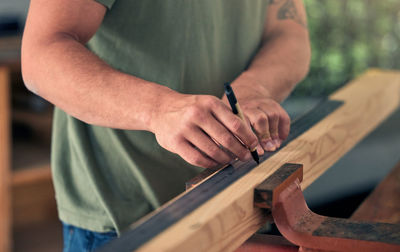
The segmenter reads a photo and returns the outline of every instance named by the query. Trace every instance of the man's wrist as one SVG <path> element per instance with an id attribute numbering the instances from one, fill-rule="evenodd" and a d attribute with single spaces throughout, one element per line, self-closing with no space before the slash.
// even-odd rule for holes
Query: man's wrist
<path id="1" fill-rule="evenodd" d="M 241 73 L 241 75 L 232 83 L 232 87 L 240 92 L 239 90 L 242 89 L 247 90 L 247 93 L 251 88 L 252 93 L 255 94 L 260 97 L 265 98 L 276 100 L 273 94 L 267 84 L 266 81 L 261 81 L 256 74 L 255 74 L 251 72 L 245 71 Z"/>
<path id="2" fill-rule="evenodd" d="M 161 122 L 162 124 L 162 115 L 166 113 L 167 109 L 171 106 L 173 101 L 175 100 L 179 100 L 182 94 L 179 93 L 165 86 L 160 86 L 160 87 L 157 93 L 158 93 L 153 102 L 152 110 L 150 111 L 150 115 L 149 119 L 147 123 L 148 127 L 147 130 L 153 133 L 155 133 L 156 129 L 159 128 Z"/>

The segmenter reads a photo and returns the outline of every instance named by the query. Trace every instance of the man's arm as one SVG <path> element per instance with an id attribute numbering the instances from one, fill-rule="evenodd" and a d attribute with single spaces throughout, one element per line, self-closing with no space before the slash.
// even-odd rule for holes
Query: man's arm
<path id="1" fill-rule="evenodd" d="M 282 141 L 288 136 L 290 128 L 290 118 L 279 103 L 287 97 L 296 84 L 304 78 L 308 71 L 311 54 L 306 19 L 305 9 L 301 0 L 271 0 L 267 10 L 267 17 L 265 22 L 262 46 L 247 70 L 240 75 L 232 84 L 244 112 L 248 118 L 252 127 L 255 131 L 264 150 L 272 151 L 279 147 Z"/>
<path id="2" fill-rule="evenodd" d="M 216 97 L 203 95 L 186 95 L 178 93 L 168 88 L 115 70 L 95 55 L 85 48 L 84 44 L 92 37 L 100 25 L 106 12 L 105 6 L 91 0 L 32 0 L 24 33 L 22 48 L 22 70 L 25 83 L 28 88 L 73 116 L 85 122 L 107 127 L 132 130 L 147 130 L 153 132 L 161 146 L 179 155 L 191 164 L 204 167 L 212 167 L 218 164 L 227 164 L 232 158 L 220 149 L 215 140 L 242 160 L 252 159 L 248 149 L 241 144 L 236 137 L 242 140 L 250 148 L 257 146 L 257 137 L 242 121 L 232 114 L 228 106 Z"/>

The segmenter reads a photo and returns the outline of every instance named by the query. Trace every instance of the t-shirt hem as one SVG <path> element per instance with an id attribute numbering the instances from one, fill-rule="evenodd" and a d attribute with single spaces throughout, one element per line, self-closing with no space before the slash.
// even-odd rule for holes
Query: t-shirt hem
<path id="1" fill-rule="evenodd" d="M 106 224 L 105 223 L 110 223 L 109 217 L 105 215 L 93 215 L 91 212 L 90 216 L 88 215 L 77 214 L 72 211 L 66 209 L 60 208 L 58 208 L 58 212 L 59 218 L 61 221 L 74 226 L 91 231 L 98 232 L 106 232 L 115 231 L 117 230 L 113 227 Z"/>

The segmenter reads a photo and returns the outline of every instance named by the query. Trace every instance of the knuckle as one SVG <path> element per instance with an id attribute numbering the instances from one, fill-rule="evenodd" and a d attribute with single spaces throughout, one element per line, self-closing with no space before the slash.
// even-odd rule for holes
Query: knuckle
<path id="1" fill-rule="evenodd" d="M 204 109 L 211 110 L 215 109 L 219 104 L 220 102 L 217 97 L 216 97 L 209 95 L 204 95 L 202 98 L 200 103 L 203 108 L 204 106 Z"/>
<path id="2" fill-rule="evenodd" d="M 203 101 L 206 105 L 211 106 L 216 106 L 218 103 L 218 99 L 215 97 L 210 95 L 206 95 L 205 97 L 204 95 Z"/>
<path id="3" fill-rule="evenodd" d="M 259 125 L 266 125 L 268 122 L 267 117 L 264 115 L 258 115 L 256 118 L 256 119 L 255 123 Z"/>
<path id="4" fill-rule="evenodd" d="M 252 138 L 250 146 L 252 148 L 256 147 L 258 144 L 258 139 L 256 135 L 255 134 Z"/>
<path id="5" fill-rule="evenodd" d="M 190 163 L 192 163 L 194 165 L 198 166 L 202 166 L 202 165 L 204 162 L 203 158 L 204 159 L 200 154 L 194 154 L 190 159 Z"/>
<path id="6" fill-rule="evenodd" d="M 243 122 L 238 118 L 233 120 L 232 119 L 231 126 L 233 133 L 237 133 L 238 132 L 242 129 L 243 123 Z"/>
<path id="7" fill-rule="evenodd" d="M 188 121 L 192 121 L 194 119 L 200 119 L 198 118 L 203 117 L 203 112 L 199 106 L 193 105 L 189 107 L 186 112 L 185 117 Z"/>

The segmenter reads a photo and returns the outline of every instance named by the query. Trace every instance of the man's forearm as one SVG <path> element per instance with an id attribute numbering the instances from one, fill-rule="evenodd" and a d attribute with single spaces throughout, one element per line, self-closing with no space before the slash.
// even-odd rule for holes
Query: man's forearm
<path id="1" fill-rule="evenodd" d="M 273 34 L 269 37 L 267 37 L 261 48 L 246 73 L 247 74 L 254 77 L 266 87 L 270 93 L 273 99 L 279 102 L 283 101 L 289 94 L 296 84 L 302 80 L 306 75 L 309 69 L 310 55 L 311 55 L 308 37 L 308 33 L 304 30 L 297 33 L 287 33 Z"/>
<path id="2" fill-rule="evenodd" d="M 122 73 L 112 68 L 88 50 L 84 46 L 69 35 L 59 34 L 51 40 L 43 41 L 31 41 L 23 46 L 22 59 L 23 75 L 27 86 L 34 92 L 43 97 L 73 116 L 85 122 L 97 125 L 115 128 L 137 130 L 149 130 L 151 117 L 161 97 L 175 92 L 163 86 L 155 84 L 133 76 Z"/>
<path id="3" fill-rule="evenodd" d="M 280 102 L 286 98 L 295 85 L 303 79 L 308 72 L 311 53 L 309 38 L 307 27 L 306 12 L 302 0 L 268 0 L 269 4 L 266 11 L 266 17 L 262 45 L 258 53 L 251 64 L 249 68 L 244 74 L 249 76 L 257 81 L 263 87 L 267 90 L 267 94 L 276 101 Z"/>
<path id="4" fill-rule="evenodd" d="M 247 75 L 262 84 L 268 91 L 273 99 L 279 102 L 283 101 L 289 94 L 296 84 L 302 80 L 308 72 L 311 52 L 309 44 L 308 33 L 304 28 L 298 28 L 305 30 L 294 33 L 285 33 L 285 32 L 273 34 L 266 38 L 262 46 L 249 67 L 243 74 Z"/>
<path id="5" fill-rule="evenodd" d="M 267 7 L 262 44 L 247 70 L 242 73 L 238 78 L 236 78 L 232 85 L 236 90 L 237 98 L 243 106 L 243 111 L 257 136 L 260 144 L 263 149 L 267 151 L 274 151 L 279 148 L 283 140 L 287 138 L 290 130 L 290 119 L 288 113 L 278 104 L 286 98 L 297 83 L 303 79 L 308 71 L 310 58 L 310 48 L 308 35 L 305 9 L 301 0 L 269 0 L 269 4 Z"/>

